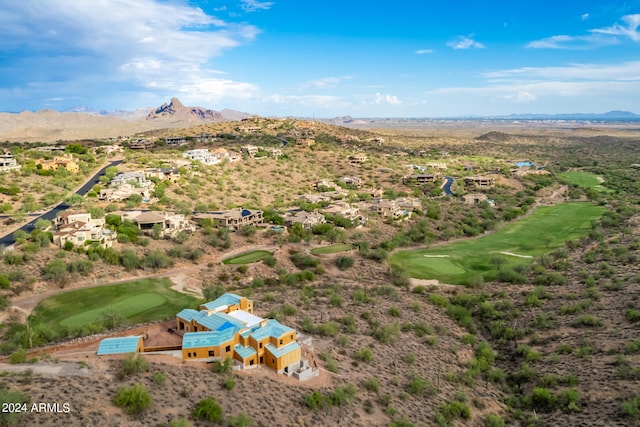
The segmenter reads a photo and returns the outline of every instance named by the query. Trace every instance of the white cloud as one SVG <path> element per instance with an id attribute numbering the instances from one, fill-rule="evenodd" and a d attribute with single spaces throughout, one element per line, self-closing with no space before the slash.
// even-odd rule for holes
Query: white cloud
<path id="1" fill-rule="evenodd" d="M 337 96 L 327 95 L 301 95 L 303 96 L 274 94 L 263 97 L 263 100 L 270 103 L 291 105 L 308 109 L 319 109 L 334 110 L 338 108 L 351 108 L 352 104 Z"/>
<path id="2" fill-rule="evenodd" d="M 590 49 L 617 44 L 626 38 L 636 42 L 640 42 L 640 31 L 637 30 L 640 25 L 640 14 L 624 15 L 621 20 L 627 25 L 622 25 L 617 23 L 610 27 L 600 28 L 589 30 L 589 34 L 576 36 L 564 35 L 556 35 L 538 40 L 532 41 L 525 46 L 531 48 L 564 49 Z M 581 17 L 586 20 L 590 15 L 586 14 Z"/>
<path id="3" fill-rule="evenodd" d="M 456 50 L 463 49 L 467 49 L 476 48 L 481 49 L 485 48 L 485 45 L 472 39 L 473 35 L 467 37 L 463 36 L 459 36 L 455 41 L 448 42 L 446 45 Z"/>
<path id="4" fill-rule="evenodd" d="M 581 15 L 581 20 L 585 21 L 589 19 L 590 15 L 589 13 L 585 13 Z"/>
<path id="5" fill-rule="evenodd" d="M 428 54 L 430 54 L 436 52 L 432 49 L 419 49 L 421 50 L 416 50 L 415 53 L 419 55 Z"/>
<path id="6" fill-rule="evenodd" d="M 200 88 L 212 96 L 221 96 L 225 90 L 231 97 L 239 89 L 240 98 L 251 89 L 247 84 L 216 78 L 221 72 L 211 68 L 211 61 L 225 51 L 253 40 L 259 32 L 255 26 L 224 21 L 184 2 L 149 0 L 70 1 L 65 0 L 49 0 L 46 7 L 36 7 L 30 2 L 9 2 L 0 9 L 0 25 L 5 31 L 0 53 L 19 49 L 28 53 L 28 61 L 51 66 L 50 73 L 64 75 L 74 92 L 86 89 L 80 84 L 92 81 L 115 82 L 121 85 L 128 85 L 127 90 L 136 92 L 136 88 L 149 88 L 153 81 L 157 87 L 165 89 L 167 94 L 193 92 L 199 79 L 203 82 Z M 24 63 L 22 69 L 29 69 Z M 171 80 L 165 76 L 175 76 Z"/>
<path id="7" fill-rule="evenodd" d="M 258 10 L 267 10 L 271 8 L 274 4 L 274 2 L 261 2 L 257 0 L 241 0 L 242 4 L 242 9 L 246 12 L 254 12 Z"/>
<path id="8" fill-rule="evenodd" d="M 352 76 L 336 76 L 334 77 L 327 77 L 306 82 L 302 86 L 303 89 L 314 88 L 318 89 L 322 89 L 329 88 L 337 86 L 346 80 L 352 79 Z"/>
<path id="9" fill-rule="evenodd" d="M 374 95 L 373 99 L 370 103 L 370 104 L 377 105 L 389 104 L 390 105 L 399 105 L 402 103 L 398 98 L 397 96 L 393 95 L 386 94 L 384 95 L 378 92 Z"/>
<path id="10" fill-rule="evenodd" d="M 633 61 L 624 63 L 603 65 L 593 64 L 573 64 L 562 67 L 525 67 L 521 68 L 488 72 L 483 74 L 483 76 L 493 82 L 514 81 L 520 82 L 525 81 L 555 80 L 568 81 L 640 81 L 640 61 Z"/>
<path id="11" fill-rule="evenodd" d="M 621 25 L 617 23 L 610 27 L 591 30 L 592 33 L 603 34 L 617 36 L 627 37 L 633 41 L 636 42 L 640 41 L 640 32 L 637 30 L 640 25 L 640 14 L 624 15 L 622 19 L 626 26 Z"/>

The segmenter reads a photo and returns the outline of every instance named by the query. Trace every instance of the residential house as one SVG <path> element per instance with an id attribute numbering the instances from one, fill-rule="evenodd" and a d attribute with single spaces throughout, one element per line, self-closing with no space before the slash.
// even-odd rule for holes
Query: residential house
<path id="1" fill-rule="evenodd" d="M 334 189 L 338 187 L 337 184 L 330 180 L 324 179 L 322 179 L 318 181 L 312 186 L 317 190 L 328 189 Z"/>
<path id="2" fill-rule="evenodd" d="M 111 247 L 116 239 L 116 233 L 109 230 L 106 227 L 104 218 L 92 218 L 90 213 L 75 213 L 65 212 L 54 220 L 55 230 L 53 233 L 53 243 L 63 248 L 68 241 L 75 246 L 82 246 L 89 243 L 96 243 L 104 247 Z"/>
<path id="3" fill-rule="evenodd" d="M 447 169 L 447 167 L 446 163 L 436 162 L 431 162 L 424 165 L 426 166 L 434 169 L 445 170 Z"/>
<path id="4" fill-rule="evenodd" d="M 403 183 L 408 184 L 417 184 L 419 185 L 428 183 L 432 183 L 437 182 L 438 176 L 434 174 L 415 174 L 411 175 L 408 175 L 403 178 Z"/>
<path id="5" fill-rule="evenodd" d="M 475 204 L 487 201 L 489 199 L 488 198 L 485 194 L 481 193 L 470 193 L 462 196 L 462 199 L 464 203 L 472 205 Z"/>
<path id="6" fill-rule="evenodd" d="M 315 226 L 326 222 L 324 215 L 316 212 L 308 212 L 300 210 L 301 211 L 289 212 L 285 213 L 284 217 L 285 225 L 289 228 L 295 224 L 299 224 L 306 230 L 311 230 Z"/>
<path id="7" fill-rule="evenodd" d="M 362 223 L 366 222 L 366 218 L 360 213 L 360 209 L 356 206 L 343 201 L 335 202 L 324 208 L 321 211 L 325 214 L 339 216 L 350 220 L 354 223 Z"/>
<path id="8" fill-rule="evenodd" d="M 297 331 L 273 319 L 264 319 L 253 314 L 253 302 L 244 297 L 233 294 L 224 294 L 217 299 L 200 306 L 199 310 L 185 309 L 177 314 L 176 319 L 178 331 L 183 331 L 182 356 L 183 360 L 223 360 L 229 358 L 233 360 L 235 365 L 243 369 L 265 365 L 279 373 L 299 377 L 306 369 L 300 370 L 302 359 L 301 348 L 297 340 Z"/>
<path id="9" fill-rule="evenodd" d="M 21 169 L 21 165 L 19 165 L 14 157 L 10 154 L 4 154 L 0 156 L 0 173 L 8 172 Z"/>
<path id="10" fill-rule="evenodd" d="M 230 210 L 218 212 L 211 212 L 199 213 L 191 217 L 193 220 L 199 223 L 206 219 L 213 221 L 215 226 L 228 228 L 236 231 L 242 227 L 250 225 L 255 226 L 263 225 L 263 215 L 262 211 L 253 210 L 242 208 L 235 208 Z"/>
<path id="11" fill-rule="evenodd" d="M 423 208 L 421 199 L 416 197 L 402 197 L 394 199 L 399 207 L 405 210 L 414 211 L 421 211 Z"/>
<path id="12" fill-rule="evenodd" d="M 201 143 L 209 143 L 213 141 L 215 137 L 211 134 L 206 133 L 202 133 L 200 134 L 193 137 L 193 138 L 196 142 Z"/>
<path id="13" fill-rule="evenodd" d="M 226 161 L 230 163 L 241 160 L 243 158 L 238 154 L 234 152 L 230 151 L 223 148 L 217 148 L 210 151 L 212 157 L 216 157 L 220 161 Z"/>
<path id="14" fill-rule="evenodd" d="M 362 179 L 358 177 L 352 176 L 345 176 L 341 178 L 340 177 L 340 181 L 346 185 L 351 187 L 360 188 L 362 185 Z"/>
<path id="15" fill-rule="evenodd" d="M 397 201 L 391 200 L 381 199 L 367 205 L 367 209 L 377 214 L 383 218 L 397 219 L 405 216 L 409 217 L 411 215 L 411 211 L 409 211 L 400 207 Z"/>
<path id="16" fill-rule="evenodd" d="M 356 154 L 350 155 L 347 159 L 353 164 L 361 164 L 367 161 L 368 159 L 365 153 L 357 153 Z"/>
<path id="17" fill-rule="evenodd" d="M 71 173 L 78 173 L 80 170 L 79 166 L 75 158 L 70 154 L 67 154 L 59 156 L 54 156 L 53 159 L 37 159 L 35 162 L 36 166 L 40 166 L 41 170 L 53 170 L 64 169 Z"/>
<path id="18" fill-rule="evenodd" d="M 235 129 L 240 132 L 253 134 L 257 133 L 261 131 L 261 127 L 259 126 L 240 126 Z"/>
<path id="19" fill-rule="evenodd" d="M 137 138 L 132 140 L 129 142 L 129 148 L 132 149 L 136 150 L 145 149 L 150 149 L 154 147 L 154 142 L 148 139 L 141 138 Z"/>
<path id="20" fill-rule="evenodd" d="M 174 213 L 158 211 L 147 211 L 139 214 L 131 219 L 143 233 L 152 234 L 157 230 L 159 233 L 159 237 L 173 237 L 182 232 L 191 232 L 195 231 L 195 224 L 191 221 L 186 219 L 184 215 Z"/>
<path id="21" fill-rule="evenodd" d="M 195 149 L 186 151 L 183 155 L 183 158 L 186 158 L 192 161 L 197 161 L 203 164 L 208 166 L 217 164 L 221 162 L 221 159 L 217 156 L 212 155 L 208 149 Z"/>
<path id="22" fill-rule="evenodd" d="M 471 176 L 464 179 L 466 185 L 478 188 L 489 188 L 495 185 L 494 179 L 490 177 L 478 176 Z"/>
<path id="23" fill-rule="evenodd" d="M 149 186 L 150 182 L 147 178 L 143 172 L 137 172 L 121 172 L 115 175 L 111 180 L 109 184 L 110 187 L 118 187 L 124 184 L 130 184 L 139 187 L 145 187 Z"/>
<path id="24" fill-rule="evenodd" d="M 184 137 L 180 136 L 178 137 L 169 137 L 165 138 L 165 145 L 169 147 L 173 147 L 186 145 L 188 140 Z"/>
<path id="25" fill-rule="evenodd" d="M 105 145 L 98 147 L 96 147 L 96 150 L 100 150 L 104 153 L 108 155 L 116 153 L 123 153 L 123 149 L 122 146 L 115 144 L 111 145 Z"/>
<path id="26" fill-rule="evenodd" d="M 151 194 L 155 187 L 155 185 L 152 181 L 148 180 L 144 172 L 120 172 L 109 182 L 109 188 L 103 188 L 98 195 L 98 199 L 102 201 L 116 202 L 125 200 L 134 195 L 140 195 L 144 201 L 150 201 Z"/>
<path id="27" fill-rule="evenodd" d="M 173 183 L 177 182 L 180 177 L 180 171 L 176 168 L 170 168 L 164 167 L 166 168 L 150 168 L 144 170 L 145 177 L 149 179 L 154 178 L 164 181 L 169 181 Z"/>
<path id="28" fill-rule="evenodd" d="M 241 153 L 246 154 L 250 157 L 255 157 L 260 149 L 256 146 L 252 145 L 246 145 L 241 147 Z"/>

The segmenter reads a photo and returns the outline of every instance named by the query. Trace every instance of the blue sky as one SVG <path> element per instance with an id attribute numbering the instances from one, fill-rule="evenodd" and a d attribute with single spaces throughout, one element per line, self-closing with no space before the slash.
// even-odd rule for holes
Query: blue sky
<path id="1" fill-rule="evenodd" d="M 397 0 L 392 2 L 353 1 L 247 0 L 26 0 L 5 2 L 0 10 L 0 103 L 0 111 L 65 109 L 79 105 L 108 110 L 158 106 L 175 95 L 185 104 L 217 109 L 228 108 L 268 116 L 434 117 L 530 113 L 604 112 L 617 109 L 640 113 L 640 0 L 618 1 L 584 0 L 492 1 L 462 0 L 451 2 Z"/>

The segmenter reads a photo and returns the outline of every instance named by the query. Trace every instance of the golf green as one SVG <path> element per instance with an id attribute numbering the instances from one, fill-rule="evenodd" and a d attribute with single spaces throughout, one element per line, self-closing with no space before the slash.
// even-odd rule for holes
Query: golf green
<path id="1" fill-rule="evenodd" d="M 223 264 L 230 264 L 234 265 L 256 263 L 254 262 L 262 261 L 273 254 L 269 251 L 261 250 L 252 251 L 243 253 L 223 260 Z"/>
<path id="2" fill-rule="evenodd" d="M 339 243 L 341 244 L 336 244 L 315 248 L 311 250 L 311 254 L 317 255 L 332 254 L 352 250 L 354 245 L 347 244 L 343 244 Z"/>
<path id="3" fill-rule="evenodd" d="M 171 290 L 172 282 L 168 279 L 145 279 L 125 283 L 95 287 L 64 292 L 47 298 L 39 303 L 35 308 L 32 315 L 36 322 L 49 324 L 53 329 L 62 332 L 82 328 L 97 323 L 103 322 L 106 313 L 111 312 L 130 323 L 138 323 L 171 318 L 182 309 L 196 307 L 200 301 L 196 298 Z"/>
<path id="4" fill-rule="evenodd" d="M 589 203 L 565 203 L 560 205 L 540 207 L 527 217 L 506 225 L 495 232 L 475 239 L 462 240 L 428 249 L 400 251 L 390 257 L 390 265 L 401 267 L 412 277 L 422 279 L 437 279 L 444 283 L 457 284 L 467 284 L 475 277 L 481 276 L 485 280 L 493 280 L 497 273 L 497 267 L 530 263 L 532 259 L 561 246 L 567 241 L 589 233 L 591 221 L 600 217 L 606 208 Z"/>

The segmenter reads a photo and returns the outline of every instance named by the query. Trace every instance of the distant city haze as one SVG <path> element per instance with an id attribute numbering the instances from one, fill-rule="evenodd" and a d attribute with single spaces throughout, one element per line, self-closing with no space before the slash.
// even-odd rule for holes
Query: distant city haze
<path id="1" fill-rule="evenodd" d="M 603 113 L 615 110 L 640 113 L 640 0 L 620 2 L 495 1 L 481 2 L 466 0 L 446 3 L 406 1 L 378 4 L 359 0 L 344 2 L 330 0 L 319 2 L 241 0 L 221 1 L 136 0 L 70 3 L 66 0 L 50 0 L 47 7 L 33 7 L 32 2 L 5 2 L 0 11 L 0 24 L 4 30 L 0 53 L 0 112 L 50 109 L 60 111 L 100 111 L 152 109 L 177 96 L 185 105 L 199 106 L 218 112 L 225 109 L 267 116 L 338 117 L 454 117 L 520 114 Z"/>

